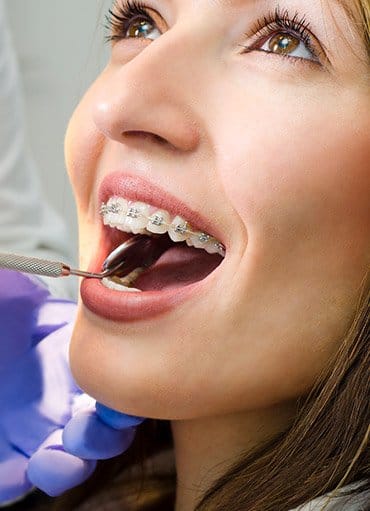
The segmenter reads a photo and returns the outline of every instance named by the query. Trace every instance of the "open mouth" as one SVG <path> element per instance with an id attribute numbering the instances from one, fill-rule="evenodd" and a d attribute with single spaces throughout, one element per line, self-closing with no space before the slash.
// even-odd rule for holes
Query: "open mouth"
<path id="1" fill-rule="evenodd" d="M 89 270 L 95 273 L 101 271 L 106 259 L 111 255 L 115 263 L 122 256 L 124 261 L 118 274 L 105 280 L 86 278 L 81 282 L 80 291 L 82 302 L 86 309 L 105 320 L 128 323 L 140 321 L 152 321 L 171 313 L 191 302 L 203 302 L 209 298 L 218 300 L 212 293 L 218 293 L 220 288 L 219 282 L 223 277 L 223 262 L 226 258 L 226 250 L 223 240 L 225 236 L 215 218 L 213 223 L 184 202 L 157 185 L 140 176 L 121 171 L 117 171 L 105 176 L 99 187 L 98 197 L 102 219 L 98 258 L 93 256 Z M 140 266 L 143 262 L 142 250 L 137 251 L 137 261 L 135 250 L 125 260 L 121 245 L 138 234 L 161 252 L 154 262 L 147 267 Z M 117 268 L 113 265 L 108 268 Z"/>
<path id="2" fill-rule="evenodd" d="M 100 212 L 103 218 L 104 230 L 104 238 L 103 242 L 105 257 L 127 240 L 138 234 L 145 235 L 151 238 L 152 247 L 157 254 L 153 263 L 148 266 L 142 266 L 142 255 L 139 251 L 136 256 L 131 257 L 125 271 L 104 279 L 102 283 L 105 287 L 120 292 L 158 291 L 184 287 L 203 280 L 219 266 L 224 259 L 226 251 L 224 245 L 210 234 L 201 231 L 194 227 L 185 219 L 177 215 L 173 216 L 167 211 L 143 202 L 128 201 L 122 197 L 112 196 L 107 202 L 102 204 Z"/>

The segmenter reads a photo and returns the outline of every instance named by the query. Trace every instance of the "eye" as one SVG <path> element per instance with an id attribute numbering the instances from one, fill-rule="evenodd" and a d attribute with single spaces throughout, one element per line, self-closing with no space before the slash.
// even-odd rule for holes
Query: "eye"
<path id="1" fill-rule="evenodd" d="M 286 9 L 282 12 L 278 7 L 274 12 L 270 12 L 268 15 L 257 21 L 256 25 L 247 36 L 258 40 L 248 45 L 242 45 L 245 49 L 243 53 L 249 53 L 253 51 L 259 51 L 298 60 L 307 61 L 321 65 L 321 58 L 323 51 L 318 42 L 314 42 L 316 39 L 313 35 L 310 29 L 310 24 L 306 21 L 305 17 L 300 17 L 298 12 L 292 18 Z"/>
<path id="2" fill-rule="evenodd" d="M 161 35 L 157 28 L 153 28 L 155 24 L 145 20 L 138 20 L 134 22 L 128 26 L 125 34 L 125 38 L 138 38 L 138 37 L 151 39 L 153 40 L 157 38 L 157 37 Z"/>
<path id="3" fill-rule="evenodd" d="M 261 51 L 265 51 L 269 53 L 275 53 L 279 55 L 289 56 L 294 57 L 298 57 L 304 59 L 312 59 L 312 53 L 303 42 L 297 37 L 291 34 L 287 33 L 277 33 L 268 39 L 260 49 Z"/>
<path id="4" fill-rule="evenodd" d="M 133 0 L 128 0 L 120 3 L 116 2 L 112 9 L 109 10 L 109 14 L 106 18 L 107 23 L 106 27 L 109 31 L 109 35 L 105 38 L 107 42 L 119 41 L 125 39 L 138 38 L 154 40 L 159 37 L 161 33 L 152 17 L 151 12 L 155 16 L 155 12 L 140 2 Z"/>

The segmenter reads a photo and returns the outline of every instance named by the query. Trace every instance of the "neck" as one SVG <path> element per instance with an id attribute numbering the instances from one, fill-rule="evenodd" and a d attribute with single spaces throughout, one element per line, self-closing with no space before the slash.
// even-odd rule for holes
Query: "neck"
<path id="1" fill-rule="evenodd" d="M 270 437 L 284 430 L 291 422 L 296 410 L 296 402 L 292 402 L 266 409 L 242 413 L 188 420 L 179 420 L 171 421 L 171 426 L 173 437 L 177 476 L 176 506 L 174 511 L 193 511 L 197 503 L 210 485 L 218 479 L 235 461 L 242 453 L 246 453 L 262 443 Z"/>

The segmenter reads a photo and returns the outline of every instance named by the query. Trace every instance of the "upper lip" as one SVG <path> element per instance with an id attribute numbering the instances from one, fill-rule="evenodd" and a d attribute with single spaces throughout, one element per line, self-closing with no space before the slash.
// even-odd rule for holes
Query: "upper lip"
<path id="1" fill-rule="evenodd" d="M 218 230 L 218 226 L 213 223 L 198 212 L 194 210 L 185 203 L 157 185 L 150 182 L 143 177 L 117 171 L 110 174 L 105 177 L 100 185 L 98 194 L 99 206 L 107 201 L 110 197 L 118 196 L 130 201 L 140 201 L 165 210 L 172 215 L 179 215 L 191 224 L 193 227 L 213 236 L 219 241 L 224 244 L 223 233 Z"/>

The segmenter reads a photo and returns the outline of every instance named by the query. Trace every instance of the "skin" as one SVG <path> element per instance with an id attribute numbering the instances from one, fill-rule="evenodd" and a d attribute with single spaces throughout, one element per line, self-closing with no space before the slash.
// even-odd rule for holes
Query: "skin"
<path id="1" fill-rule="evenodd" d="M 220 226 L 228 250 L 217 283 L 204 294 L 158 318 L 131 323 L 116 323 L 96 317 L 81 304 L 70 350 L 71 369 L 80 387 L 104 404 L 132 415 L 171 420 L 178 478 L 176 511 L 191 511 L 199 494 L 240 453 L 286 427 L 294 417 L 298 397 L 307 394 L 321 370 L 330 364 L 353 317 L 360 284 L 369 263 L 369 210 L 368 199 L 370 148 L 369 69 L 362 40 L 349 26 L 348 18 L 334 2 L 296 0 L 279 4 L 294 16 L 296 11 L 311 22 L 315 48 L 326 47 L 321 65 L 256 50 L 243 55 L 241 45 L 258 41 L 257 35 L 245 36 L 257 19 L 276 7 L 275 1 L 248 3 L 235 0 L 155 0 L 147 2 L 159 31 L 156 39 L 139 38 L 114 42 L 109 63 L 82 99 L 70 122 L 66 137 L 66 160 L 77 203 L 80 231 L 80 267 L 87 267 L 98 250 L 99 222 L 97 191 L 102 178 L 114 170 L 126 169 L 159 185 Z"/>

